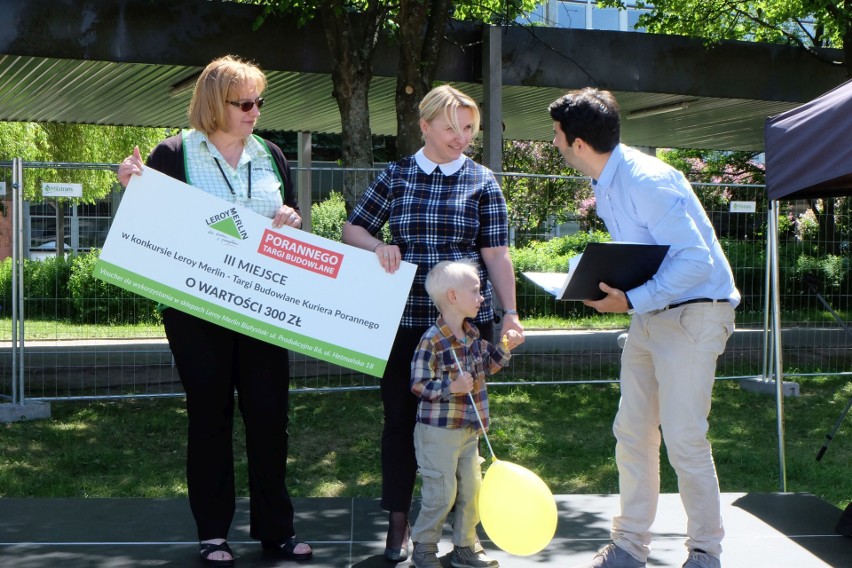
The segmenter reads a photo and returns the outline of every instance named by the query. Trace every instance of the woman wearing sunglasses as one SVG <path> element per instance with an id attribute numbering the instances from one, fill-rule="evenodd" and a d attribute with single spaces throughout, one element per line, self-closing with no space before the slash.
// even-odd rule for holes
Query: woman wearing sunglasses
<path id="1" fill-rule="evenodd" d="M 295 536 L 293 507 L 285 482 L 288 447 L 289 366 L 288 351 L 168 307 L 162 313 L 167 338 L 185 391 L 188 420 L 187 481 L 190 505 L 197 526 L 201 559 L 210 566 L 232 566 L 236 557 L 226 541 L 235 511 L 236 495 L 232 441 L 235 388 L 246 434 L 250 505 L 250 536 L 261 541 L 265 554 L 293 560 L 311 559 L 313 549 Z M 302 227 L 288 164 L 279 147 L 252 134 L 263 104 L 262 93 L 266 86 L 266 77 L 257 66 L 228 55 L 210 62 L 198 78 L 189 108 L 190 129 L 162 141 L 147 158 L 147 165 L 229 202 L 240 204 L 270 218 L 272 227 Z M 125 187 L 133 174 L 142 174 L 142 158 L 138 147 L 118 167 L 118 180 Z"/>

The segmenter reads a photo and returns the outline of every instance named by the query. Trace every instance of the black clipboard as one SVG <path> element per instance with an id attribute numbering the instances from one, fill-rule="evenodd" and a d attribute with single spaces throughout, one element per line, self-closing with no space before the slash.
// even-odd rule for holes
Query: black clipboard
<path id="1" fill-rule="evenodd" d="M 643 284 L 656 274 L 669 249 L 669 245 L 659 245 L 617 242 L 592 242 L 587 244 L 583 253 L 573 258 L 569 264 L 569 273 L 562 288 L 556 295 L 558 300 L 602 300 L 606 295 L 599 289 L 599 283 L 603 282 L 616 289 L 627 291 Z"/>

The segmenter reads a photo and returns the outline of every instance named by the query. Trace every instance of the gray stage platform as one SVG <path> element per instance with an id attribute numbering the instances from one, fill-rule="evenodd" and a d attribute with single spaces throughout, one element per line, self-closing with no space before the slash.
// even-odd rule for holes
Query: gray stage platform
<path id="1" fill-rule="evenodd" d="M 0 566 L 19 568 L 59 568 L 199 567 L 193 522 L 185 499 L 0 499 Z M 723 512 L 727 534 L 722 562 L 724 568 L 852 568 L 852 539 L 836 535 L 833 528 L 842 511 L 809 494 L 723 494 Z M 299 535 L 314 546 L 314 559 L 300 565 L 308 567 L 390 568 L 381 556 L 386 517 L 374 499 L 312 498 L 296 500 Z M 542 553 L 527 557 L 514 557 L 492 547 L 483 534 L 483 543 L 504 568 L 554 567 L 567 568 L 590 558 L 598 548 L 608 542 L 608 527 L 619 501 L 615 495 L 558 495 L 559 521 L 556 537 Z M 662 495 L 655 530 L 654 552 L 647 566 L 680 568 L 686 555 L 682 544 L 686 518 L 677 495 Z M 258 544 L 248 538 L 247 500 L 241 500 L 229 540 L 237 557 L 237 567 L 251 568 L 298 565 L 292 562 L 274 562 L 263 558 Z M 441 555 L 450 551 L 450 544 L 441 542 Z M 443 557 L 444 566 L 449 566 L 449 556 Z"/>

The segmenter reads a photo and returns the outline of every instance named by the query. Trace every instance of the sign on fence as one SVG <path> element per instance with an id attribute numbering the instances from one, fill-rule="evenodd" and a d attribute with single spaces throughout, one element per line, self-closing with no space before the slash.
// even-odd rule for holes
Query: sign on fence
<path id="1" fill-rule="evenodd" d="M 732 213 L 756 213 L 756 202 L 752 201 L 731 201 L 729 207 L 729 211 Z"/>
<path id="2" fill-rule="evenodd" d="M 83 196 L 83 191 L 82 184 L 76 183 L 65 183 L 43 182 L 42 185 L 42 193 L 43 197 L 67 197 L 71 198 L 76 197 L 78 198 Z"/>
<path id="3" fill-rule="evenodd" d="M 273 229 L 268 218 L 198 190 L 147 167 L 142 175 L 131 179 L 94 270 L 95 277 L 151 299 L 246 335 L 374 376 L 382 376 L 417 267 L 405 262 L 395 274 L 386 273 L 373 253 L 288 227 Z"/>

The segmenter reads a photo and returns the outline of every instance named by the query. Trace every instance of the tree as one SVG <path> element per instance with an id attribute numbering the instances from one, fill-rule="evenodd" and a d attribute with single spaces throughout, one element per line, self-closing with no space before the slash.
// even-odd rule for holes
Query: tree
<path id="1" fill-rule="evenodd" d="M 544 0 L 469 0 L 458 2 L 450 0 L 400 0 L 395 37 L 399 46 L 399 69 L 396 93 L 397 131 L 397 158 L 413 154 L 422 144 L 419 126 L 419 102 L 434 85 L 436 72 L 440 57 L 445 32 L 452 19 L 492 24 L 509 25 L 519 17 L 529 13 Z"/>
<path id="2" fill-rule="evenodd" d="M 820 59 L 846 66 L 848 75 L 852 78 L 852 0 L 755 0 L 747 1 L 723 0 L 638 0 L 635 7 L 651 10 L 639 18 L 636 28 L 644 28 L 653 33 L 680 35 L 702 38 L 710 42 L 725 40 L 744 40 L 797 45 Z M 843 50 L 845 62 L 831 60 L 822 48 L 837 48 Z M 600 0 L 601 5 L 625 8 L 625 0 Z"/>
<path id="3" fill-rule="evenodd" d="M 397 159 L 412 154 L 420 147 L 421 135 L 418 120 L 419 115 L 418 108 L 419 103 L 434 83 L 437 66 L 440 58 L 443 35 L 451 13 L 452 0 L 400 0 L 399 6 L 397 40 L 399 44 L 399 70 L 395 95 L 395 104 L 397 116 Z"/>
<path id="4" fill-rule="evenodd" d="M 399 69 L 395 104 L 397 108 L 397 151 L 399 156 L 411 154 L 420 144 L 418 104 L 427 91 L 432 88 L 440 58 L 440 50 L 448 24 L 452 18 L 487 22 L 510 21 L 537 4 L 537 0 L 468 0 L 457 2 L 449 0 L 256 0 L 244 1 L 264 5 L 266 14 L 295 14 L 303 25 L 319 14 L 333 62 L 333 93 L 341 113 L 342 161 L 347 170 L 343 191 L 347 212 L 356 204 L 364 187 L 357 183 L 357 172 L 352 169 L 367 168 L 373 166 L 368 97 L 375 49 L 381 33 L 389 34 L 399 47 Z"/>
<path id="5" fill-rule="evenodd" d="M 91 164 L 116 164 L 131 152 L 135 144 L 147 152 L 163 137 L 164 129 L 91 125 L 77 124 L 0 122 L 0 159 L 9 160 L 20 157 L 24 162 L 41 162 L 47 164 L 76 163 Z M 115 172 L 110 169 L 85 167 L 70 169 L 53 167 L 24 170 L 23 199 L 33 202 L 42 202 L 41 187 L 43 181 L 82 183 L 84 196 L 78 201 L 92 203 L 108 194 L 116 183 Z M 68 198 L 56 199 L 57 220 L 57 234 L 64 235 L 64 211 Z M 56 243 L 61 243 L 63 239 L 57 236 Z"/>
<path id="6" fill-rule="evenodd" d="M 264 5 L 264 13 L 255 25 L 260 26 L 268 15 L 296 15 L 299 25 L 304 25 L 318 16 L 322 24 L 333 66 L 332 71 L 333 92 L 341 117 L 341 150 L 342 164 L 345 168 L 343 194 L 348 212 L 357 202 L 361 188 L 358 183 L 357 169 L 373 167 L 372 136 L 369 119 L 369 89 L 373 74 L 372 64 L 381 29 L 387 21 L 392 4 L 384 0 L 243 0 L 244 3 Z"/>
<path id="7" fill-rule="evenodd" d="M 367 0 L 363 14 L 352 11 L 345 0 L 319 1 L 319 9 L 328 46 L 334 63 L 332 72 L 333 94 L 341 114 L 342 162 L 346 168 L 343 191 L 348 213 L 357 201 L 361 190 L 357 173 L 353 168 L 368 168 L 373 166 L 372 135 L 369 118 L 369 87 L 373 75 L 372 62 L 382 23 L 387 16 L 388 6 L 381 0 Z"/>
<path id="8" fill-rule="evenodd" d="M 712 151 L 689 149 L 658 150 L 658 157 L 683 173 L 692 184 L 695 191 L 708 213 L 719 237 L 723 238 L 727 237 L 739 240 L 750 240 L 764 232 L 765 204 L 763 200 L 758 200 L 756 215 L 748 217 L 729 213 L 730 201 L 756 201 L 755 186 L 765 185 L 765 171 L 763 163 L 759 159 L 759 153 L 743 151 Z"/>
<path id="9" fill-rule="evenodd" d="M 41 162 L 45 164 L 77 163 L 88 164 L 116 164 L 129 154 L 135 145 L 139 145 L 143 152 L 149 151 L 164 135 L 164 129 L 73 124 L 0 122 L 0 159 L 5 160 L 20 158 L 27 162 Z M 47 167 L 25 171 L 23 194 L 25 200 L 36 202 L 41 201 L 41 181 L 83 183 L 83 203 L 92 203 L 108 194 L 116 181 L 115 172 L 111 170 L 86 168 L 72 169 Z"/>
<path id="10" fill-rule="evenodd" d="M 646 28 L 649 32 L 697 37 L 710 42 L 725 40 L 745 40 L 793 45 L 800 47 L 821 60 L 846 67 L 847 76 L 852 77 L 852 0 L 753 0 L 744 2 L 731 0 L 655 0 L 651 2 L 639 0 L 635 7 L 651 10 L 639 18 L 636 28 Z M 821 242 L 826 242 L 830 253 L 837 248 L 839 240 L 834 238 L 836 225 L 834 200 L 828 200 L 820 207 L 816 200 L 811 200 L 810 206 L 819 224 Z M 844 61 L 833 61 L 823 48 L 834 48 L 843 50 Z M 600 0 L 601 5 L 625 7 L 624 0 Z"/>
<path id="11" fill-rule="evenodd" d="M 603 227 L 594 214 L 594 196 L 589 179 L 566 165 L 557 148 L 551 142 L 529 141 L 507 141 L 503 141 L 503 171 L 525 173 L 521 177 L 508 172 L 500 176 L 509 214 L 509 225 L 517 230 L 514 244 L 519 247 L 524 245 L 527 240 L 540 240 L 557 226 L 570 221 L 578 221 L 583 232 Z"/>

